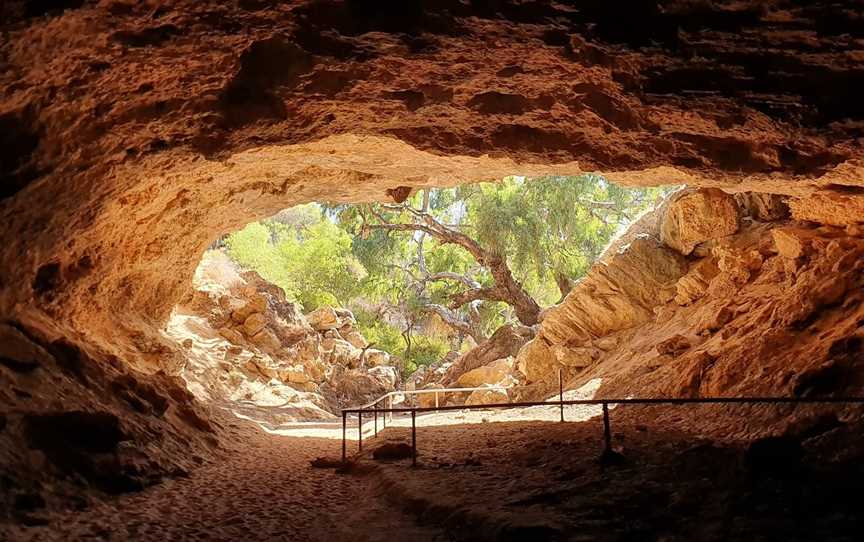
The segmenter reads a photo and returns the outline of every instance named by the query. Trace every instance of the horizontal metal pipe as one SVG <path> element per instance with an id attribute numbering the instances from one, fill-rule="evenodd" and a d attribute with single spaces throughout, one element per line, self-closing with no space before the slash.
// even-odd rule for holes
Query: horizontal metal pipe
<path id="1" fill-rule="evenodd" d="M 797 398 L 777 397 L 734 397 L 730 398 L 708 397 L 706 398 L 638 398 L 616 399 L 584 399 L 549 402 L 545 401 L 467 405 L 451 405 L 436 407 L 408 407 L 383 409 L 379 412 L 396 413 L 471 410 L 518 408 L 541 406 L 557 407 L 562 403 L 566 405 L 602 405 L 602 403 L 620 405 L 651 405 L 670 404 L 674 405 L 689 404 L 843 404 L 864 404 L 864 397 Z M 360 406 L 359 408 L 345 409 L 341 412 L 356 413 L 367 410 Z"/>
<path id="2" fill-rule="evenodd" d="M 438 388 L 418 390 L 409 390 L 389 392 L 381 396 L 372 402 L 359 406 L 351 407 L 351 410 L 366 410 L 372 407 L 376 404 L 389 397 L 400 395 L 415 395 L 435 393 L 444 393 L 467 392 L 482 390 L 508 390 L 526 386 L 479 386 L 481 387 L 459 388 Z"/>

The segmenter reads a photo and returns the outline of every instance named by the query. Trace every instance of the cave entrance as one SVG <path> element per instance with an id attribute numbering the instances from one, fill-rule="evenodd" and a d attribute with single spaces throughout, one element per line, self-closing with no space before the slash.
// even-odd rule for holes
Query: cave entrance
<path id="1" fill-rule="evenodd" d="M 311 203 L 291 207 L 216 238 L 204 253 L 196 269 L 191 293 L 173 308 L 164 334 L 181 348 L 186 361 L 181 373 L 191 392 L 204 402 L 228 402 L 236 416 L 257 421 L 265 430 L 286 434 L 339 436 L 338 427 L 295 425 L 299 422 L 333 421 L 341 409 L 368 402 L 390 392 L 407 390 L 396 402 L 419 405 L 507 402 L 544 393 L 527 380 L 518 360 L 519 349 L 534 337 L 542 308 L 559 303 L 577 281 L 629 225 L 651 212 L 666 190 L 621 187 L 597 175 L 536 177 L 509 176 L 497 183 L 474 183 L 451 188 L 408 190 L 392 203 Z M 540 407 L 529 410 L 430 416 L 429 424 L 469 423 L 496 420 L 557 419 L 558 409 Z M 592 397 L 601 380 L 594 379 L 567 396 Z M 413 389 L 468 388 L 465 392 L 414 394 Z M 591 408 L 569 413 L 570 420 L 598 414 Z"/>

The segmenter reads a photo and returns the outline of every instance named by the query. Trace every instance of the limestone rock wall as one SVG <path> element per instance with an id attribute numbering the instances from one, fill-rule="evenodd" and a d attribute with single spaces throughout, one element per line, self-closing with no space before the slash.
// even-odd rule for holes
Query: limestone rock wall
<path id="1" fill-rule="evenodd" d="M 247 222 L 302 201 L 387 200 L 409 188 L 498 178 L 510 174 L 574 173 L 596 169 L 628 184 L 687 184 L 797 196 L 789 202 L 794 216 L 839 224 L 853 222 L 861 210 L 856 193 L 862 186 L 862 109 L 856 92 L 862 85 L 861 25 L 855 2 L 726 1 L 722 0 L 631 2 L 625 10 L 607 2 L 369 2 L 314 0 L 275 4 L 255 2 L 90 0 L 55 2 L 4 2 L 0 110 L 0 215 L 5 241 L 0 248 L 0 313 L 58 336 L 76 331 L 110 353 L 149 371 L 162 346 L 148 334 L 166 321 L 173 306 L 188 293 L 197 258 L 212 239 Z"/>
<path id="2" fill-rule="evenodd" d="M 539 384 L 531 397 L 542 398 L 556 391 L 558 369 L 564 369 L 571 388 L 599 378 L 603 382 L 597 396 L 622 397 L 630 395 L 647 397 L 856 395 L 863 389 L 860 371 L 864 366 L 864 306 L 860 288 L 864 281 L 864 231 L 859 224 L 841 227 L 789 220 L 782 212 L 766 214 L 766 209 L 783 209 L 782 203 L 752 194 L 740 200 L 740 223 L 733 232 L 727 200 L 698 215 L 682 219 L 681 208 L 689 207 L 694 196 L 704 202 L 723 197 L 709 190 L 673 194 L 656 223 L 655 238 L 674 234 L 669 243 L 690 256 L 677 255 L 680 268 L 671 275 L 644 261 L 666 261 L 671 251 L 647 234 L 597 263 L 560 305 L 546 312 L 536 338 L 519 351 L 516 362 L 529 383 Z M 662 279 L 670 289 L 664 296 L 638 297 L 627 286 L 608 288 L 600 296 L 595 284 L 601 271 L 606 275 L 626 277 L 646 286 L 635 291 L 648 292 Z M 744 437 L 762 423 L 762 430 L 772 425 L 761 416 L 744 421 L 731 412 L 702 421 Z M 681 240 L 692 240 L 691 230 L 711 231 L 713 221 L 716 234 L 693 246 Z M 649 257 L 637 261 L 623 256 L 640 251 L 650 241 Z M 670 220 L 677 222 L 674 231 L 662 228 Z M 610 323 L 608 313 L 621 318 Z M 636 313 L 640 318 L 620 317 Z"/>
<path id="3" fill-rule="evenodd" d="M 595 271 L 581 283 L 600 293 L 583 307 L 603 316 L 593 328 L 572 302 L 552 311 L 531 347 L 543 364 L 517 357 L 515 366 L 547 375 L 543 363 L 564 365 L 573 379 L 602 375 L 611 392 L 660 390 L 660 383 L 691 373 L 693 383 L 671 391 L 745 391 L 768 383 L 782 391 L 810 370 L 799 391 L 820 387 L 858 362 L 857 246 L 864 207 L 863 29 L 858 1 L 728 0 L 472 2 L 449 0 L 378 2 L 316 0 L 276 3 L 259 2 L 86 0 L 45 2 L 14 0 L 0 6 L 0 318 L 52 356 L 31 371 L 33 345 L 2 358 L 0 450 L 22 450 L 25 432 L 43 450 L 59 446 L 38 436 L 68 420 L 111 437 L 76 443 L 108 462 L 116 447 L 148 454 L 155 439 L 167 465 L 205 449 L 209 421 L 181 394 L 163 403 L 149 392 L 109 388 L 118 374 L 169 391 L 189 356 L 161 333 L 177 303 L 190 298 L 197 261 L 212 240 L 251 221 L 305 201 L 398 201 L 417 188 L 498 179 L 506 175 L 572 174 L 599 169 L 621 183 L 637 185 L 684 184 L 758 196 L 746 205 L 757 220 L 785 220 L 785 208 L 808 234 L 742 222 L 729 242 L 699 243 L 687 257 L 650 239 L 632 241 L 618 260 L 639 265 Z M 275 345 L 251 313 L 242 323 L 242 340 Z M 42 471 L 44 451 L 20 469 L 21 490 Z M 92 477 L 89 459 L 74 466 Z"/>
<path id="4" fill-rule="evenodd" d="M 332 418 L 341 408 L 365 403 L 395 389 L 402 382 L 399 370 L 390 363 L 399 363 L 387 353 L 370 347 L 356 326 L 351 311 L 324 306 L 304 316 L 279 287 L 266 281 L 255 272 L 241 270 L 220 250 L 207 251 L 196 272 L 194 293 L 187 300 L 176 307 L 168 324 L 166 333 L 185 362 L 180 372 L 193 394 L 202 402 L 243 402 L 263 407 L 277 407 L 282 422 Z"/>

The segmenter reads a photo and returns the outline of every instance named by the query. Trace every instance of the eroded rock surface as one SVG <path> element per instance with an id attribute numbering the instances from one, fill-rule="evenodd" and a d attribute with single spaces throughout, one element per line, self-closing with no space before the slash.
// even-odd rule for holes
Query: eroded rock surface
<path id="1" fill-rule="evenodd" d="M 188 360 L 182 371 L 183 378 L 199 400 L 206 402 L 245 402 L 265 407 L 277 407 L 282 422 L 333 418 L 340 408 L 362 404 L 395 389 L 401 382 L 399 371 L 388 364 L 392 359 L 386 352 L 353 345 L 342 336 L 354 336 L 367 343 L 355 326 L 355 318 L 349 310 L 324 306 L 304 316 L 297 305 L 287 300 L 284 292 L 252 271 L 242 271 L 222 252 L 215 250 L 206 253 L 196 272 L 194 295 L 176 308 L 168 326 L 167 335 L 185 351 L 181 354 Z"/>
<path id="2" fill-rule="evenodd" d="M 106 1 L 10 2 L 1 5 L 0 138 L 0 318 L 11 323 L 0 358 L 1 450 L 19 498 L 3 492 L 4 506 L 40 504 L 37 483 L 71 470 L 86 479 L 95 472 L 119 473 L 111 485 L 125 489 L 205 460 L 215 426 L 176 378 L 189 369 L 190 353 L 161 332 L 178 302 L 193 298 L 192 279 L 199 257 L 215 237 L 289 206 L 310 201 L 401 201 L 419 187 L 498 179 L 507 175 L 573 174 L 596 169 L 627 185 L 686 184 L 737 193 L 741 219 L 735 234 L 728 213 L 723 242 L 699 232 L 674 251 L 648 229 L 611 252 L 543 322 L 537 336 L 516 356 L 516 370 L 543 389 L 561 368 L 573 386 L 588 378 L 604 378 L 603 394 L 823 393 L 858 385 L 864 160 L 862 149 L 864 59 L 858 2 L 717 1 L 609 2 L 345 2 L 325 0 L 284 3 L 178 1 L 169 3 Z M 117 455 L 92 449 L 73 465 L 57 465 L 44 452 L 24 453 L 26 417 L 77 415 L 92 413 L 108 427 L 119 421 Z M 307 334 L 301 327 L 272 326 L 254 295 L 243 306 L 219 308 L 233 323 L 219 328 L 226 344 L 265 353 Z M 252 363 L 260 373 L 293 384 L 316 373 L 305 366 Z M 359 348 L 356 336 L 329 337 L 336 365 L 347 363 Z M 660 354 L 655 346 L 678 334 L 691 346 Z M 701 222 L 698 205 L 680 215 L 679 225 Z M 788 226 L 813 232 L 784 238 L 771 230 Z"/>

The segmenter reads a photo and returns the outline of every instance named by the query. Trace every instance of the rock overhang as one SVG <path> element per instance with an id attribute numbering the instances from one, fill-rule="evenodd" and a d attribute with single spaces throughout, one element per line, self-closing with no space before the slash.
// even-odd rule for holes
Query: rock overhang
<path id="1" fill-rule="evenodd" d="M 138 319 L 159 323 L 187 288 L 199 254 L 217 235 L 290 205 L 314 200 L 361 201 L 389 199 L 388 190 L 496 179 L 511 174 L 540 175 L 601 171 L 613 180 L 630 185 L 683 184 L 792 195 L 791 208 L 806 220 L 856 221 L 862 207 L 857 192 L 864 183 L 863 112 L 850 94 L 864 73 L 859 24 L 838 3 L 706 2 L 640 2 L 623 11 L 600 3 L 530 3 L 397 2 L 371 6 L 356 2 L 314 1 L 275 6 L 254 2 L 233 4 L 184 2 L 162 5 L 116 1 L 68 4 L 68 10 L 40 13 L 8 7 L 13 21 L 3 51 L 8 66 L 0 114 L 17 144 L 7 146 L 0 211 L 9 243 L 0 250 L 6 278 L 0 308 L 7 317 L 51 320 L 79 330 L 98 327 L 95 314 L 136 313 Z"/>

